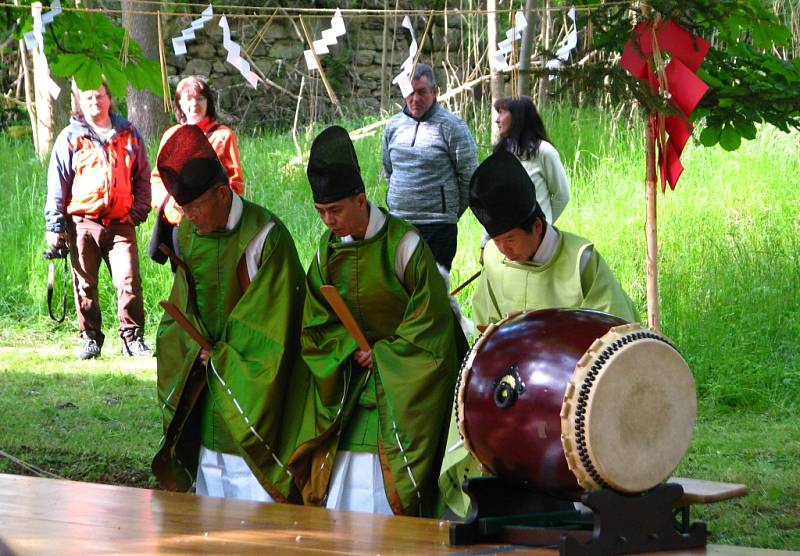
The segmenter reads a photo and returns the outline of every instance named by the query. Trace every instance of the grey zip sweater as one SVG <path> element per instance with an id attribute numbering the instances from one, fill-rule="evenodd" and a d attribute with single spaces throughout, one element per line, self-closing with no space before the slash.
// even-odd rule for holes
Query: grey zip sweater
<path id="1" fill-rule="evenodd" d="M 468 192 L 470 179 L 477 166 L 476 146 L 468 128 L 462 120 L 435 102 L 431 108 L 419 121 L 413 118 L 406 109 L 391 118 L 385 127 L 382 151 L 382 163 L 388 185 L 387 204 L 391 213 L 413 224 L 455 223 L 468 206 Z"/>

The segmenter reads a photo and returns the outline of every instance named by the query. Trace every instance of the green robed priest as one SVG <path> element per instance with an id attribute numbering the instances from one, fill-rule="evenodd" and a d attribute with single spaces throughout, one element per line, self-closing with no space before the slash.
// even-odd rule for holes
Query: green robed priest
<path id="1" fill-rule="evenodd" d="M 280 430 L 286 423 L 283 405 L 288 375 L 303 362 L 299 356 L 299 337 L 305 290 L 303 272 L 292 238 L 281 221 L 268 210 L 238 197 L 228 186 L 227 175 L 208 140 L 197 126 L 187 125 L 178 129 L 162 147 L 157 163 L 164 184 L 185 215 L 173 236 L 177 266 L 170 300 L 212 347 L 203 350 L 180 323 L 165 314 L 157 335 L 158 391 L 163 417 L 164 439 L 151 467 L 162 487 L 172 490 L 188 491 L 195 482 L 197 494 L 268 501 L 287 501 L 296 492 L 281 449 L 294 443 L 281 441 Z"/>

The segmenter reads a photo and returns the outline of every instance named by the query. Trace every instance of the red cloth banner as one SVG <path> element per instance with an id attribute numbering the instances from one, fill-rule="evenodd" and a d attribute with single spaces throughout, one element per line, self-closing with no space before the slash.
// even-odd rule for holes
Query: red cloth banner
<path id="1" fill-rule="evenodd" d="M 654 29 L 651 22 L 642 22 L 636 27 L 634 39 L 626 44 L 619 64 L 637 79 L 649 82 L 653 91 L 658 93 L 661 88 L 656 69 L 653 54 L 653 35 L 663 58 L 668 60 L 664 68 L 666 90 L 662 92 L 667 94 L 679 114 L 659 118 L 660 124 L 657 134 L 664 130 L 669 137 L 665 144 L 657 140 L 662 193 L 666 188 L 667 182 L 673 190 L 683 170 L 679 157 L 691 134 L 693 126 L 688 117 L 709 88 L 696 74 L 710 47 L 709 43 L 702 38 L 693 35 L 669 19 Z"/>

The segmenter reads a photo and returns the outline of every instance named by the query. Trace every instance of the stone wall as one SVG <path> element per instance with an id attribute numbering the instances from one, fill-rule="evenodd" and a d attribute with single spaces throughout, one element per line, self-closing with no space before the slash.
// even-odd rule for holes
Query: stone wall
<path id="1" fill-rule="evenodd" d="M 226 52 L 222 44 L 222 31 L 216 18 L 196 34 L 196 40 L 187 41 L 187 54 L 182 56 L 168 56 L 167 63 L 170 81 L 173 87 L 186 75 L 200 75 L 206 77 L 218 96 L 218 108 L 225 122 L 252 128 L 281 127 L 291 126 L 297 107 L 297 98 L 263 83 L 253 90 L 237 70 L 226 61 Z M 384 25 L 383 16 L 352 18 L 345 16 L 347 33 L 321 60 L 332 87 L 346 115 L 378 114 L 381 102 L 381 66 Z M 299 111 L 300 124 L 330 117 L 335 111 L 317 71 L 308 72 L 303 55 L 305 46 L 299 21 L 275 17 L 250 55 L 256 72 L 296 95 L 300 88 L 301 79 L 305 77 Z M 462 19 L 450 16 L 445 29 L 444 21 L 434 21 L 419 61 L 434 65 L 439 82 L 443 83 L 442 61 L 462 47 Z M 400 26 L 402 18 L 391 17 L 388 24 L 386 80 L 389 94 L 386 105 L 390 113 L 403 103 L 398 87 L 391 85 L 391 80 L 400 70 L 400 65 L 408 55 L 410 39 L 408 32 Z M 233 39 L 245 50 L 266 24 L 266 19 L 228 18 Z M 184 18 L 170 18 L 168 27 L 169 37 L 176 36 L 193 18 L 188 16 Z M 307 20 L 306 24 L 315 40 L 329 24 L 328 18 Z M 424 17 L 415 17 L 413 21 L 418 42 L 423 34 L 425 22 Z M 392 48 L 393 32 L 396 36 Z"/>

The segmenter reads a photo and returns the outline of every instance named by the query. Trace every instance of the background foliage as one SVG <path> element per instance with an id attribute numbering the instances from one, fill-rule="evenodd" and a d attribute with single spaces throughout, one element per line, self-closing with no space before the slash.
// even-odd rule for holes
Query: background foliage
<path id="1" fill-rule="evenodd" d="M 710 88 L 690 117 L 702 130 L 700 141 L 709 147 L 718 143 L 726 150 L 736 150 L 743 139 L 755 138 L 757 124 L 768 123 L 784 131 L 800 128 L 800 65 L 790 25 L 796 15 L 796 2 L 782 2 L 783 13 L 791 20 L 784 22 L 772 8 L 778 6 L 759 0 L 653 0 L 648 3 L 652 13 L 660 15 L 663 21 L 671 19 L 693 34 L 711 42 L 711 48 L 697 74 Z M 634 27 L 642 18 L 638 2 L 598 4 L 590 0 L 575 3 L 593 6 L 588 12 L 579 12 L 578 25 L 582 32 L 581 46 L 576 57 L 586 62 L 566 67 L 557 85 L 562 90 L 579 91 L 588 98 L 598 100 L 607 97 L 612 106 L 627 101 L 632 95 L 645 109 L 669 113 L 678 113 L 667 98 L 652 93 L 648 84 L 638 81 L 619 65 L 617 55 L 631 38 Z M 547 69 L 532 70 L 536 76 L 548 74 Z"/>

